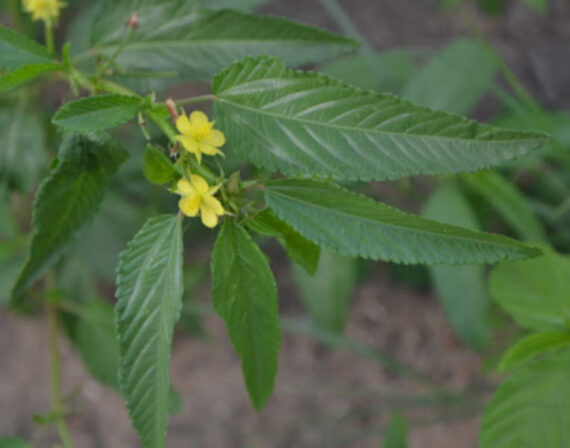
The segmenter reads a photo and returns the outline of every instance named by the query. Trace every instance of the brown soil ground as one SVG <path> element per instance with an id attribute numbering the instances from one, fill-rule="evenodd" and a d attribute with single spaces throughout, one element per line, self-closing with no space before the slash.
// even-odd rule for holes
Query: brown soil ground
<path id="1" fill-rule="evenodd" d="M 378 447 L 390 407 L 400 407 L 414 422 L 410 437 L 411 448 L 476 448 L 479 422 L 477 406 L 431 407 L 409 400 L 410 395 L 429 394 L 429 389 L 390 372 L 376 362 L 344 351 L 327 349 L 309 337 L 293 333 L 285 333 L 275 394 L 262 413 L 252 411 L 243 385 L 240 368 L 222 323 L 216 316 L 204 319 L 211 340 L 206 342 L 179 334 L 176 339 L 172 359 L 172 373 L 175 385 L 183 398 L 183 411 L 171 419 L 168 446 L 172 448 L 279 447 Z M 482 381 L 482 363 L 480 358 L 456 339 L 432 293 L 417 292 L 398 284 L 390 278 L 384 265 L 377 264 L 370 278 L 354 291 L 347 334 L 349 338 L 388 353 L 424 372 L 454 390 L 473 388 Z M 506 15 L 495 20 L 476 14 L 476 20 L 531 91 L 549 107 L 568 108 L 570 104 L 570 3 L 566 0 L 550 0 L 551 12 L 543 17 L 533 14 L 518 1 L 510 1 Z M 42 316 L 29 320 L 21 320 L 0 311 L 0 433 L 30 437 L 37 432 L 31 416 L 49 410 L 49 363 L 46 322 Z M 347 0 L 342 3 L 375 47 L 381 49 L 399 46 L 440 47 L 456 36 L 468 34 L 468 28 L 457 14 L 444 14 L 439 11 L 436 0 Z M 74 352 L 65 345 L 63 360 L 66 389 L 80 386 L 76 399 L 79 408 L 69 420 L 77 448 L 134 448 L 140 446 L 119 396 L 113 391 L 91 380 Z M 281 0 L 262 10 L 331 29 L 336 28 L 315 0 Z M 285 316 L 302 317 L 303 313 L 293 290 L 287 268 L 275 260 Z M 53 431 L 46 431 L 37 447 L 53 447 L 58 441 Z M 481 109 L 481 115 L 489 115 L 497 106 L 490 99 Z M 208 291 L 202 291 L 203 300 L 208 301 Z"/>

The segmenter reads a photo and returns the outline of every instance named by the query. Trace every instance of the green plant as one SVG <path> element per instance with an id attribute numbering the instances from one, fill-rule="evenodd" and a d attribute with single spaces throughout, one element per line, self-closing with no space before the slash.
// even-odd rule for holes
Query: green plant
<path id="1" fill-rule="evenodd" d="M 481 232 L 456 185 L 440 187 L 425 211 L 431 219 L 409 214 L 346 188 L 353 182 L 383 181 L 418 175 L 447 175 L 477 171 L 502 164 L 554 144 L 546 133 L 505 130 L 421 106 L 395 96 L 364 90 L 323 74 L 288 68 L 322 61 L 357 49 L 357 41 L 289 21 L 225 9 L 186 0 L 106 0 L 84 9 L 65 44 L 56 50 L 52 33 L 61 5 L 53 1 L 54 10 L 40 14 L 41 3 L 29 0 L 27 8 L 45 24 L 45 47 L 15 30 L 0 27 L 0 92 L 10 92 L 7 103 L 11 149 L 5 152 L 1 173 L 4 189 L 28 192 L 40 173 L 48 172 L 35 195 L 31 236 L 26 259 L 10 295 L 9 306 L 16 310 L 32 310 L 40 304 L 47 306 L 51 332 L 53 408 L 44 420 L 57 426 L 64 447 L 73 445 L 65 420 L 67 410 L 62 400 L 58 340 L 61 330 L 67 332 L 92 375 L 122 392 L 134 425 L 145 447 L 165 447 L 167 418 L 177 400 L 170 384 L 169 363 L 173 331 L 183 309 L 183 240 L 185 217 L 199 217 L 206 228 L 218 229 L 211 261 L 213 308 L 224 319 L 233 345 L 241 360 L 245 383 L 254 407 L 261 410 L 273 391 L 281 339 L 276 283 L 266 257 L 253 236 L 276 238 L 299 268 L 302 288 L 310 292 L 312 274 L 327 276 L 322 270 L 353 257 L 407 264 L 438 265 L 431 270 L 441 290 L 472 284 L 474 316 L 462 322 L 450 311 L 459 333 L 476 347 L 484 347 L 489 340 L 482 266 L 470 265 L 539 257 L 543 249 L 500 235 Z M 80 257 L 70 249 L 87 244 L 82 232 L 108 208 L 129 215 L 118 196 L 104 197 L 118 178 L 122 189 L 141 195 L 162 194 L 163 206 L 141 228 L 119 257 L 115 309 L 96 297 L 75 300 L 61 290 L 83 288 L 76 271 L 66 278 L 66 264 Z M 458 95 L 439 96 L 431 107 L 464 114 L 474 105 L 497 69 L 487 47 L 461 40 L 447 50 L 443 61 L 477 53 L 480 86 L 451 105 Z M 460 179 L 483 195 L 490 184 L 503 186 L 505 200 L 492 196 L 523 238 L 537 241 L 545 237 L 526 206 L 505 208 L 517 194 L 495 173 L 463 175 Z M 33 105 L 38 96 L 37 82 L 66 81 L 74 97 L 51 117 L 50 142 L 61 142 L 53 163 L 45 167 L 41 120 Z M 319 314 L 322 306 L 314 303 L 312 313 L 322 340 L 340 342 L 348 291 L 336 291 L 339 313 Z M 162 100 L 154 92 L 189 79 L 209 82 L 211 92 L 188 98 Z M 435 60 L 403 90 L 418 103 L 434 101 L 420 95 L 422 83 L 432 84 L 443 62 Z M 405 446 L 405 420 L 395 415 L 385 445 Z M 16 250 L 6 252 L 7 263 L 20 256 L 25 237 L 8 221 L 5 230 Z M 121 126 L 134 122 L 139 133 L 126 148 L 121 143 Z M 224 158 L 232 156 L 253 166 L 247 179 Z M 142 171 L 152 187 L 129 181 L 129 169 Z M 202 111 L 185 112 L 201 103 L 213 103 L 214 122 Z M 383 63 L 366 49 L 354 63 Z M 347 284 L 354 282 L 353 264 L 348 262 L 340 268 L 347 272 Z M 24 170 L 17 148 L 29 146 Z M 405 58 L 401 71 L 410 74 L 415 63 Z M 119 222 L 140 223 L 135 211 L 132 217 L 120 216 Z M 399 364 L 382 358 L 383 363 L 414 376 Z M 447 213 L 450 201 L 456 204 L 459 216 Z M 455 286 L 447 280 L 460 274 L 465 280 Z M 442 294 L 445 303 L 451 307 L 453 292 Z M 540 345 L 567 340 L 556 335 Z M 109 347 L 104 356 L 92 347 Z M 366 355 L 368 350 L 344 344 Z M 88 37 L 82 27 L 92 22 Z M 484 425 L 484 441 L 492 437 Z M 39 129 L 27 136 L 28 125 Z M 100 220 L 103 231 L 112 227 Z M 323 71 L 336 73 L 333 65 Z M 335 11 L 335 2 L 325 2 Z"/>

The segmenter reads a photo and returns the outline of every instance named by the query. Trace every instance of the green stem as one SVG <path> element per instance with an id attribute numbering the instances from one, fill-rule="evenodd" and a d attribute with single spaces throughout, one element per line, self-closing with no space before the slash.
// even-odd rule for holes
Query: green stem
<path id="1" fill-rule="evenodd" d="M 64 416 L 64 409 L 62 401 L 61 386 L 61 356 L 59 344 L 59 323 L 58 312 L 53 304 L 48 304 L 49 341 L 50 345 L 51 382 L 51 391 L 53 412 L 57 417 L 57 426 L 61 441 L 62 441 L 64 448 L 73 448 L 73 444 Z"/>
<path id="2" fill-rule="evenodd" d="M 54 54 L 55 50 L 53 27 L 52 21 L 48 20 L 44 22 L 45 26 L 45 41 L 46 47 L 48 51 L 50 54 Z"/>
<path id="3" fill-rule="evenodd" d="M 11 18 L 12 18 L 13 26 L 15 30 L 22 30 L 22 25 L 21 6 L 18 0 L 10 0 L 8 6 Z"/>
<path id="4" fill-rule="evenodd" d="M 216 100 L 216 96 L 212 94 L 204 94 L 206 95 L 194 96 L 196 97 L 185 98 L 178 100 L 174 102 L 179 106 L 203 102 L 214 101 Z"/>

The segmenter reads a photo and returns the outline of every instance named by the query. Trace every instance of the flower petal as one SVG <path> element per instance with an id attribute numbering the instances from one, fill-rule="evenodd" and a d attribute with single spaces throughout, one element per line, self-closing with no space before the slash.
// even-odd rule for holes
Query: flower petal
<path id="1" fill-rule="evenodd" d="M 191 217 L 195 217 L 200 209 L 201 204 L 202 200 L 201 196 L 197 195 L 190 196 L 186 196 L 180 199 L 179 203 L 179 207 L 182 212 L 187 216 Z"/>
<path id="2" fill-rule="evenodd" d="M 225 210 L 219 200 L 213 197 L 209 196 L 208 197 L 204 197 L 201 205 L 201 209 L 202 213 L 206 210 L 220 216 L 225 214 Z"/>
<path id="3" fill-rule="evenodd" d="M 176 123 L 176 127 L 179 132 L 183 135 L 187 136 L 191 135 L 191 130 L 192 130 L 191 126 L 190 121 L 186 115 L 182 114 L 177 118 Z"/>
<path id="4" fill-rule="evenodd" d="M 178 194 L 186 196 L 189 195 L 195 195 L 196 193 L 195 189 L 189 181 L 185 179 L 180 179 L 177 183 L 175 192 Z"/>
<path id="5" fill-rule="evenodd" d="M 199 152 L 200 152 L 207 155 L 215 155 L 219 153 L 220 151 L 216 148 L 215 147 L 205 143 L 201 142 L 199 142 L 198 146 Z"/>
<path id="6" fill-rule="evenodd" d="M 207 144 L 216 147 L 220 147 L 224 145 L 226 141 L 224 134 L 220 131 L 215 129 L 212 129 L 209 135 L 203 138 L 202 141 Z"/>
<path id="7" fill-rule="evenodd" d="M 202 124 L 207 123 L 209 122 L 207 115 L 200 111 L 193 111 L 190 116 L 190 122 L 193 126 Z"/>
<path id="8" fill-rule="evenodd" d="M 197 194 L 201 195 L 205 195 L 208 191 L 209 190 L 209 186 L 206 180 L 202 177 L 194 174 L 195 175 L 190 175 L 190 180 Z"/>
<path id="9" fill-rule="evenodd" d="M 218 224 L 218 217 L 214 212 L 207 208 L 201 207 L 200 212 L 202 222 L 206 227 L 213 228 Z"/>

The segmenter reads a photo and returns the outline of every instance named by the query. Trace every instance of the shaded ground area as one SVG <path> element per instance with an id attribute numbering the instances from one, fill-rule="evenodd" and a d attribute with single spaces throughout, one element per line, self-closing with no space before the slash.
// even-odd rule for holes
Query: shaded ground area
<path id="1" fill-rule="evenodd" d="M 390 405 L 402 408 L 412 418 L 411 444 L 413 448 L 477 447 L 477 403 L 448 407 L 444 413 L 434 411 L 432 399 L 410 401 L 410 396 L 431 391 L 388 371 L 372 360 L 341 351 L 331 351 L 309 337 L 289 332 L 285 333 L 275 394 L 264 411 L 258 414 L 251 409 L 243 384 L 239 365 L 220 320 L 213 315 L 204 321 L 211 337 L 209 342 L 178 335 L 175 342 L 172 365 L 174 383 L 184 399 L 182 412 L 171 419 L 168 447 L 377 447 Z M 457 390 L 481 381 L 481 359 L 456 340 L 433 295 L 413 291 L 397 284 L 388 276 L 384 265 L 377 264 L 371 277 L 354 292 L 347 335 L 352 339 L 385 351 Z M 551 0 L 551 12 L 542 18 L 512 0 L 505 16 L 495 20 L 476 14 L 475 19 L 529 88 L 546 106 L 561 108 L 570 107 L 570 3 L 566 0 Z M 30 416 L 49 409 L 49 356 L 45 319 L 19 320 L 0 311 L 0 433 L 30 437 L 36 429 Z M 342 2 L 374 46 L 379 49 L 403 46 L 439 48 L 455 36 L 468 34 L 469 28 L 458 14 L 441 14 L 435 0 L 351 0 Z M 90 379 L 76 356 L 67 345 L 63 353 L 66 389 L 79 386 L 75 400 L 79 411 L 69 420 L 78 448 L 139 447 L 120 396 Z M 281 0 L 262 10 L 332 29 L 334 25 L 314 0 Z M 291 287 L 287 268 L 275 265 L 280 273 L 278 277 L 285 316 L 303 318 Z M 52 447 L 58 438 L 48 431 L 38 446 Z M 490 99 L 482 108 L 482 115 L 491 115 L 498 105 Z M 202 291 L 203 301 L 208 301 L 208 291 Z M 440 417 L 444 422 L 432 423 Z"/>

